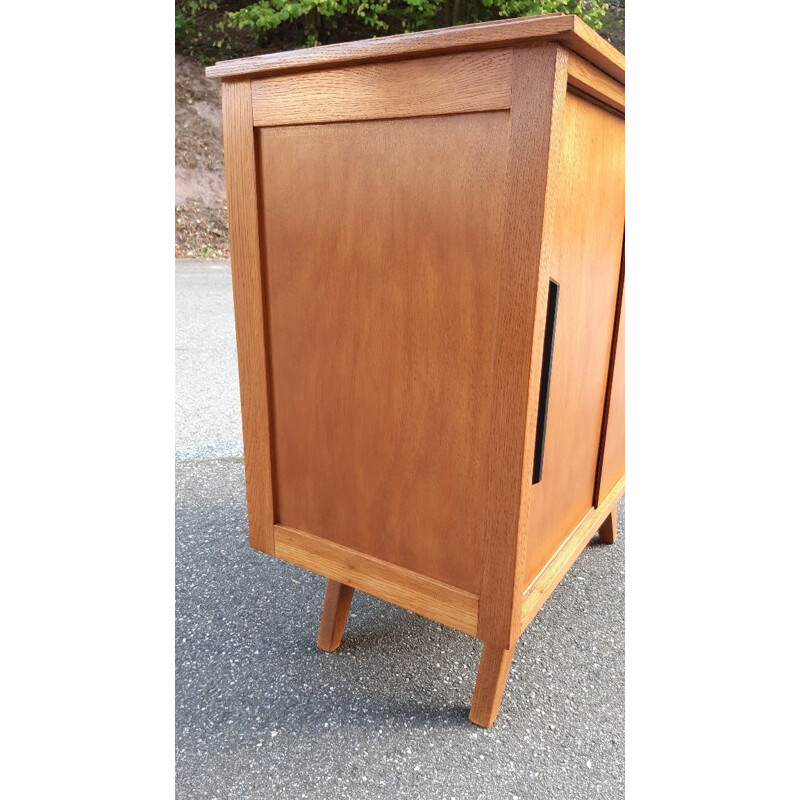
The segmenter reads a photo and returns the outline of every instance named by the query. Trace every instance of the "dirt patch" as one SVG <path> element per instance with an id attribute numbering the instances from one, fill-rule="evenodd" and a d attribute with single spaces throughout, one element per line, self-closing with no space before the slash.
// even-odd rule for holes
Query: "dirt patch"
<path id="1" fill-rule="evenodd" d="M 176 206 L 175 258 L 229 258 L 227 218 L 227 205 L 223 203 L 215 205 L 207 205 L 196 200 L 188 200 L 184 203 Z"/>
<path id="2" fill-rule="evenodd" d="M 206 79 L 203 66 L 180 54 L 176 54 L 176 132 L 175 149 L 176 257 L 228 257 L 227 226 L 227 213 L 224 176 L 221 126 L 221 96 L 220 81 Z"/>

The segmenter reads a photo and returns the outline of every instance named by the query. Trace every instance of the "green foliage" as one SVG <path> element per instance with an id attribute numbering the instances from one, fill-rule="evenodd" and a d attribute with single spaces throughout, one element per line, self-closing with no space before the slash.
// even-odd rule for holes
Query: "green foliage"
<path id="1" fill-rule="evenodd" d="M 229 31 L 230 25 L 227 16 L 230 10 L 219 7 L 227 5 L 216 0 L 176 0 L 175 27 L 176 46 L 179 51 L 197 58 L 205 64 L 231 54 Z"/>
<path id="2" fill-rule="evenodd" d="M 602 29 L 609 10 L 609 3 L 604 0 L 258 0 L 251 2 L 244 0 L 176 0 L 176 44 L 180 50 L 203 60 L 230 55 L 244 55 L 256 49 L 282 49 L 320 44 L 499 19 L 551 13 L 577 14 L 593 28 Z"/>
<path id="3" fill-rule="evenodd" d="M 250 28 L 262 33 L 276 30 L 286 23 L 302 20 L 311 33 L 318 36 L 325 31 L 327 21 L 343 20 L 378 33 L 413 31 L 489 20 L 557 12 L 578 15 L 594 28 L 601 29 L 609 4 L 595 0 L 258 0 L 228 15 L 231 24 L 240 28 Z"/>

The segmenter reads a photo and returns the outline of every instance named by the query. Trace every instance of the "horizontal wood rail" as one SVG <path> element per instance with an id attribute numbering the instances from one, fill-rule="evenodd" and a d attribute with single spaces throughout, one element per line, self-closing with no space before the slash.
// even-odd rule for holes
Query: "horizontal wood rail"
<path id="1" fill-rule="evenodd" d="M 610 77 L 584 59 L 570 52 L 568 62 L 568 87 L 585 95 L 596 101 L 624 114 L 625 110 L 625 89 L 624 85 Z"/>
<path id="2" fill-rule="evenodd" d="M 471 53 L 400 62 L 388 62 L 254 80 L 252 84 L 253 124 L 258 127 L 412 117 L 509 109 L 511 102 L 511 50 L 498 50 L 485 53 Z"/>
<path id="3" fill-rule="evenodd" d="M 473 636 L 477 636 L 478 596 L 346 547 L 285 526 L 274 525 L 275 553 L 277 557 L 341 583 L 375 596 Z"/>

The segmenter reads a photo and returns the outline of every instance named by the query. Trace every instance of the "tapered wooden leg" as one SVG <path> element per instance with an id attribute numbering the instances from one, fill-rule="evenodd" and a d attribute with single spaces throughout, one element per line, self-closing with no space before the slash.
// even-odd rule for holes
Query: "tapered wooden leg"
<path id="1" fill-rule="evenodd" d="M 609 516 L 603 522 L 599 530 L 599 542 L 607 544 L 612 544 L 616 541 L 617 531 L 617 507 L 615 503 Z"/>
<path id="2" fill-rule="evenodd" d="M 505 688 L 513 656 L 515 645 L 508 649 L 484 642 L 469 718 L 476 725 L 487 728 L 493 724 L 497 716 Z"/>
<path id="3" fill-rule="evenodd" d="M 346 624 L 354 591 L 352 587 L 328 579 L 326 588 L 317 646 L 324 651 L 333 652 L 339 647 Z"/>

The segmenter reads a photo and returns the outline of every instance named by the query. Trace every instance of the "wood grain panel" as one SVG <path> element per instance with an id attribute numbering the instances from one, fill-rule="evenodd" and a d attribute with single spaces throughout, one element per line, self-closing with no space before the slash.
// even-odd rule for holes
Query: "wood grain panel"
<path id="1" fill-rule="evenodd" d="M 473 53 L 396 62 L 382 63 L 283 76 L 252 81 L 253 118 L 255 126 L 270 126 L 423 116 L 508 109 L 510 105 L 511 50 L 496 50 L 483 53 Z"/>
<path id="2" fill-rule="evenodd" d="M 559 303 L 551 377 L 549 408 L 542 482 L 529 487 L 531 501 L 526 574 L 528 579 L 537 574 L 568 534 L 592 507 L 611 349 L 624 221 L 624 121 L 590 102 L 568 92 L 557 187 L 557 216 L 553 231 L 550 277 L 560 284 Z"/>
<path id="3" fill-rule="evenodd" d="M 264 309 L 265 292 L 261 259 L 254 137 L 249 80 L 222 86 L 223 124 L 223 139 L 229 222 L 231 261 L 240 388 L 250 545 L 256 549 L 273 554 L 273 517 L 267 368 Z"/>
<path id="4" fill-rule="evenodd" d="M 531 398 L 534 385 L 538 387 L 540 362 L 532 360 L 532 353 L 543 339 L 546 302 L 542 303 L 541 285 L 547 283 L 550 231 L 553 215 L 553 194 L 547 173 L 558 163 L 562 102 L 566 94 L 566 53 L 553 45 L 515 51 L 513 71 L 513 98 L 501 272 L 502 291 L 497 304 L 497 342 L 492 358 L 495 374 L 488 403 L 492 411 L 489 454 L 481 484 L 489 488 L 482 509 L 485 527 L 485 557 L 481 598 L 479 636 L 507 650 L 518 635 L 519 604 L 524 584 L 524 551 L 529 501 L 530 467 L 534 449 L 535 417 Z"/>
<path id="5" fill-rule="evenodd" d="M 206 69 L 206 76 L 224 79 L 344 66 L 375 61 L 384 61 L 517 45 L 536 45 L 554 41 L 561 43 L 621 83 L 625 81 L 625 57 L 579 18 L 573 15 L 554 14 L 457 26 L 435 30 L 410 33 L 244 58 L 219 63 Z"/>
<path id="6" fill-rule="evenodd" d="M 625 323 L 624 284 L 620 302 L 620 312 L 618 332 L 614 357 L 614 366 L 610 377 L 611 387 L 599 485 L 598 497 L 603 497 L 625 472 Z"/>
<path id="7" fill-rule="evenodd" d="M 499 250 L 508 135 L 508 111 L 466 115 L 259 129 L 263 224 L 267 239 L 276 497 L 276 521 L 476 594 L 480 588 L 485 511 L 494 488 L 485 482 L 483 470 L 490 445 L 491 382 L 509 379 L 493 365 L 502 268 Z"/>
<path id="8" fill-rule="evenodd" d="M 338 582 L 375 596 L 473 636 L 477 633 L 478 597 L 416 573 L 315 536 L 283 526 L 275 526 L 276 556 L 282 559 Z"/>

